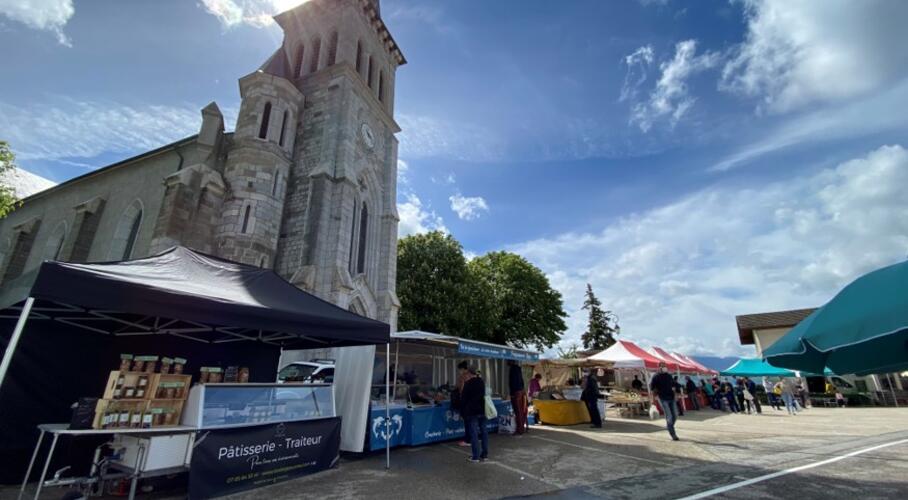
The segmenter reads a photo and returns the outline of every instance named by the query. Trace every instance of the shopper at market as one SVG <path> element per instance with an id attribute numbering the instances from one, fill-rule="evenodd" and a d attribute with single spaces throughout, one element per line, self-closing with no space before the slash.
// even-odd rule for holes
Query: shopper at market
<path id="1" fill-rule="evenodd" d="M 678 416 L 684 416 L 684 407 L 682 390 L 682 386 L 679 382 L 676 374 L 672 379 L 675 396 L 677 402 Z"/>
<path id="2" fill-rule="evenodd" d="M 525 388 L 522 370 L 518 363 L 509 359 L 509 386 L 511 398 L 511 402 L 515 417 L 516 428 L 515 435 L 521 435 L 528 430 L 527 425 L 527 395 Z"/>
<path id="3" fill-rule="evenodd" d="M 769 404 L 776 410 L 781 410 L 781 405 L 779 397 L 781 393 L 777 393 L 774 386 L 775 384 L 771 381 L 770 377 L 763 377 L 763 386 L 766 393 Z"/>
<path id="4" fill-rule="evenodd" d="M 699 404 L 696 384 L 693 381 L 690 376 L 686 376 L 686 381 L 685 386 L 687 394 L 691 401 L 692 409 L 695 410 L 699 410 L 700 406 Z"/>
<path id="5" fill-rule="evenodd" d="M 462 408 L 461 413 L 465 420 L 471 446 L 472 455 L 469 461 L 476 463 L 488 459 L 488 431 L 486 426 L 485 405 L 485 382 L 477 373 L 475 367 L 469 366 L 462 369 L 465 379 L 462 396 Z"/>
<path id="6" fill-rule="evenodd" d="M 471 446 L 470 441 L 470 430 L 463 413 L 463 401 L 462 397 L 464 385 L 469 375 L 469 365 L 467 361 L 462 361 L 457 365 L 458 373 L 458 378 L 455 389 L 451 395 L 451 409 L 457 412 L 464 424 L 464 438 L 458 442 L 458 446 L 467 447 Z"/>
<path id="7" fill-rule="evenodd" d="M 757 386 L 755 382 L 748 377 L 746 375 L 744 378 L 745 389 L 751 394 L 751 398 L 748 400 L 748 404 L 753 404 L 756 414 L 761 414 L 762 412 L 761 404 L 760 403 L 757 392 Z M 746 393 L 744 398 L 747 400 Z"/>
<path id="8" fill-rule="evenodd" d="M 794 395 L 795 388 L 793 382 L 788 378 L 784 378 L 775 385 L 779 390 L 779 392 L 789 414 L 793 416 L 797 414 L 797 410 L 795 406 Z"/>
<path id="9" fill-rule="evenodd" d="M 539 393 L 542 389 L 541 384 L 542 374 L 536 373 L 531 380 L 529 386 L 529 396 L 531 399 L 536 398 Z"/>
<path id="10" fill-rule="evenodd" d="M 677 406 L 675 398 L 675 383 L 672 377 L 668 372 L 665 362 L 659 362 L 659 373 L 652 378 L 650 384 L 650 389 L 655 393 L 658 398 L 666 420 L 668 432 L 673 440 L 678 441 L 679 439 L 676 433 L 674 425 L 678 417 Z"/>
<path id="11" fill-rule="evenodd" d="M 598 382 L 592 370 L 588 370 L 583 385 L 583 389 L 581 398 L 585 403 L 589 412 L 593 428 L 602 428 L 602 419 L 598 408 L 599 390 Z"/>
<path id="12" fill-rule="evenodd" d="M 636 390 L 637 391 L 642 391 L 643 387 L 643 382 L 639 380 L 638 375 L 634 375 L 634 379 L 631 384 L 632 389 Z"/>

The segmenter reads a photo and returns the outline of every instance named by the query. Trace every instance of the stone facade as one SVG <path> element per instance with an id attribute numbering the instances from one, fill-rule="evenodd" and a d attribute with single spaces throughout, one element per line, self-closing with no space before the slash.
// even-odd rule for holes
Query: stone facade
<path id="1" fill-rule="evenodd" d="M 5 305 L 23 299 L 41 261 L 48 258 L 81 262 L 138 258 L 179 244 L 239 262 L 271 268 L 297 286 L 335 304 L 387 322 L 395 329 L 399 303 L 395 294 L 397 227 L 396 199 L 397 127 L 393 117 L 395 71 L 405 60 L 382 21 L 377 0 L 313 0 L 275 17 L 284 32 L 284 42 L 260 69 L 238 80 L 242 101 L 234 133 L 226 133 L 220 109 L 213 102 L 203 109 L 200 134 L 74 179 L 26 199 L 21 207 L 0 222 L 0 301 Z"/>

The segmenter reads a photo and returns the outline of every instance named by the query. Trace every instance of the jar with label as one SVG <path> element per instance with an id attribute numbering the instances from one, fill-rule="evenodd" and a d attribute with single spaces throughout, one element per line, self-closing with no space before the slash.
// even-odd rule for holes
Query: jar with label
<path id="1" fill-rule="evenodd" d="M 148 356 L 145 360 L 145 373 L 155 373 L 158 359 L 158 356 Z"/>
<path id="2" fill-rule="evenodd" d="M 124 391 L 123 393 L 123 397 L 127 399 L 132 399 L 136 398 L 136 388 L 132 386 L 126 386 Z"/>
<path id="3" fill-rule="evenodd" d="M 173 361 L 173 374 L 182 374 L 184 370 L 184 367 L 187 361 L 186 359 L 177 357 Z"/>
<path id="4" fill-rule="evenodd" d="M 161 363 L 160 374 L 168 374 L 171 372 L 171 368 L 173 364 L 173 358 L 163 357 L 161 359 Z"/>
<path id="5" fill-rule="evenodd" d="M 209 372 L 208 383 L 220 383 L 222 380 L 222 369 L 219 367 L 210 367 Z"/>
<path id="6" fill-rule="evenodd" d="M 174 393 L 173 398 L 178 399 L 182 399 L 184 396 L 185 384 L 182 382 L 173 382 L 174 389 Z"/>
<path id="7" fill-rule="evenodd" d="M 239 370 L 237 381 L 239 383 L 248 383 L 249 381 L 249 368 L 247 367 L 241 367 Z"/>
<path id="8" fill-rule="evenodd" d="M 123 394 L 125 382 L 125 377 L 121 372 L 117 379 L 115 387 L 113 393 L 113 399 L 119 399 L 123 397 Z"/>
<path id="9" fill-rule="evenodd" d="M 151 412 L 152 411 L 147 411 L 143 413 L 141 427 L 144 428 L 151 428 L 153 424 L 153 416 Z"/>
<path id="10" fill-rule="evenodd" d="M 136 372 L 140 372 L 144 371 L 145 367 L 145 362 L 142 358 L 137 356 L 134 360 L 132 364 L 132 370 L 130 371 Z"/>
<path id="11" fill-rule="evenodd" d="M 121 354 L 120 357 L 121 360 L 119 370 L 121 373 L 129 371 L 133 360 L 133 355 L 129 354 Z"/>
<path id="12" fill-rule="evenodd" d="M 165 410 L 164 419 L 164 425 L 175 425 L 175 412 L 172 410 Z"/>
<path id="13" fill-rule="evenodd" d="M 123 409 L 118 414 L 116 427 L 124 428 L 129 426 L 130 418 L 130 411 L 127 409 Z"/>
<path id="14" fill-rule="evenodd" d="M 129 427 L 132 428 L 140 428 L 142 421 L 142 412 L 138 410 L 131 414 L 130 422 Z"/>
<path id="15" fill-rule="evenodd" d="M 207 367 L 201 367 L 200 370 L 199 383 L 202 384 L 207 383 L 209 380 L 209 368 Z"/>

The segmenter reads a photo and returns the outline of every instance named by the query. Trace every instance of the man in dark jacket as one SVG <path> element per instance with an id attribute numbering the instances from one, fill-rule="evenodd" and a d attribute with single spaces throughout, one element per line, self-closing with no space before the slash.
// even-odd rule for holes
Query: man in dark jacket
<path id="1" fill-rule="evenodd" d="M 674 425 L 678 415 L 678 410 L 675 397 L 675 382 L 667 370 L 666 364 L 660 361 L 659 368 L 659 373 L 653 377 L 650 384 L 650 388 L 658 398 L 664 413 L 667 424 L 667 429 L 672 439 L 678 441 L 679 439 L 676 434 Z"/>
<path id="2" fill-rule="evenodd" d="M 581 398 L 585 403 L 589 412 L 593 428 L 602 428 L 602 420 L 598 408 L 598 403 L 599 393 L 598 382 L 592 370 L 590 370 L 585 378 L 583 392 L 582 390 Z"/>
<path id="3" fill-rule="evenodd" d="M 692 409 L 695 410 L 700 410 L 699 400 L 697 392 L 697 386 L 693 381 L 690 376 L 686 376 L 686 380 L 685 387 L 687 394 L 691 401 Z"/>
<path id="4" fill-rule="evenodd" d="M 527 423 L 527 398 L 522 371 L 518 363 L 509 359 L 509 386 L 512 406 L 515 416 L 516 429 L 515 434 L 520 435 L 528 430 Z"/>
<path id="5" fill-rule="evenodd" d="M 482 378 L 477 375 L 475 367 L 470 366 L 467 370 L 466 378 L 461 396 L 461 414 L 464 419 L 472 450 L 471 462 L 477 463 L 488 459 L 488 431 L 486 427 L 485 404 L 485 384 Z"/>

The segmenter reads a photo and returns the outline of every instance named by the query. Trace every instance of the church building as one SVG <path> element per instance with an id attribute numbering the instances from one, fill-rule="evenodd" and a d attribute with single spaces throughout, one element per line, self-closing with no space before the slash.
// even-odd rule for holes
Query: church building
<path id="1" fill-rule="evenodd" d="M 91 172 L 26 198 L 20 207 L 0 222 L 0 307 L 25 299 L 41 262 L 47 259 L 76 262 L 114 261 L 141 258 L 180 244 L 222 258 L 271 269 L 298 287 L 354 312 L 389 323 L 395 331 L 399 304 L 395 292 L 398 219 L 396 208 L 398 126 L 393 117 L 396 69 L 407 62 L 383 22 L 378 0 L 312 0 L 274 17 L 284 34 L 282 45 L 258 69 L 239 79 L 241 104 L 234 132 L 225 132 L 223 116 L 214 101 L 201 110 L 202 124 L 198 134 Z"/>

